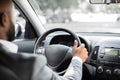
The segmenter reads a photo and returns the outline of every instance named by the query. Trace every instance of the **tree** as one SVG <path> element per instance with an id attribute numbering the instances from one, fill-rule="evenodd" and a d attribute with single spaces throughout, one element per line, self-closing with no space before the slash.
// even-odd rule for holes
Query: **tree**
<path id="1" fill-rule="evenodd" d="M 66 9 L 73 7 L 77 7 L 78 6 L 78 2 L 77 1 L 79 0 L 37 0 L 37 1 L 39 4 L 41 10 L 45 11 L 46 9 L 50 9 L 54 11 L 59 8 L 62 9 L 68 8 Z"/>

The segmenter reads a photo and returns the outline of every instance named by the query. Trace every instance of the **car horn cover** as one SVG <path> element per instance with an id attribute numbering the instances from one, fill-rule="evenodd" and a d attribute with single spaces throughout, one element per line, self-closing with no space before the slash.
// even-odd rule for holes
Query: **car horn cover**
<path id="1" fill-rule="evenodd" d="M 62 45 L 50 45 L 50 46 L 46 48 L 45 52 L 46 58 L 47 56 L 48 65 L 52 67 L 57 67 L 58 66 L 63 62 L 66 55 L 69 49 L 69 47 Z M 49 54 L 48 55 L 48 53 L 49 53 Z"/>

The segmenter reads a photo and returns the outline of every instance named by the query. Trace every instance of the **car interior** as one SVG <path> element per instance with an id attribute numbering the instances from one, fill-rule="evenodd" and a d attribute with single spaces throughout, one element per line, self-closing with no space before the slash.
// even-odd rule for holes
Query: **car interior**
<path id="1" fill-rule="evenodd" d="M 48 24 L 53 27 L 48 29 L 46 24 L 43 24 L 41 20 L 39 19 L 39 15 L 37 15 L 37 10 L 33 8 L 37 6 L 35 1 L 33 0 L 13 0 L 17 12 L 16 31 L 16 39 L 12 42 L 18 46 L 18 53 L 23 55 L 21 58 L 22 61 L 32 60 L 35 58 L 22 53 L 32 54 L 38 56 L 42 54 L 43 55 L 47 58 L 47 66 L 60 75 L 64 75 L 71 61 L 72 57 L 71 51 L 74 43 L 74 40 L 77 40 L 79 44 L 84 43 L 86 48 L 88 52 L 88 58 L 84 64 L 83 65 L 83 75 L 82 80 L 120 80 L 120 29 L 120 25 L 119 21 L 115 22 L 105 22 L 95 23 L 97 22 L 89 23 L 91 22 L 86 23 L 84 22 L 78 25 L 78 24 L 79 23 L 75 22 L 77 25 L 73 24 L 68 24 L 71 22 L 58 24 L 57 23 L 56 21 L 55 24 L 57 25 L 52 25 L 53 24 L 49 23 Z M 120 1 L 118 0 L 89 0 L 89 5 L 98 5 L 96 4 L 102 5 L 106 5 L 106 6 L 118 4 L 120 5 Z M 29 76 L 27 75 L 30 75 L 31 71 L 27 72 L 27 68 L 31 68 L 34 66 L 30 65 L 29 65 L 23 69 L 20 69 L 20 66 L 19 68 L 20 70 L 24 70 L 25 71 L 24 75 L 21 71 L 21 76 L 24 77 L 24 80 L 29 80 Z M 14 77 L 14 73 L 8 73 L 3 71 L 5 75 L 9 77 L 9 74 L 13 74 Z M 3 61 L 4 63 L 5 59 L 9 60 L 13 60 L 11 59 L 7 59 L 7 57 L 3 58 L 4 57 L 0 57 Z M 13 63 L 19 66 L 27 65 L 21 62 L 21 65 L 17 64 L 19 63 Z M 11 69 L 15 70 L 16 67 L 11 64 Z M 83 30 L 82 27 L 84 28 L 85 27 L 86 32 L 78 32 Z M 6 53 L 11 53 L 11 51 L 6 50 L 2 52 L 4 52 L 9 51 Z M 4 70 L 3 66 L 2 68 L 1 66 L 0 71 Z M 119 6 L 118 12 L 120 15 L 120 8 Z M 9 78 L 9 80 L 14 80 L 14 78 Z M 16 59 L 17 56 L 13 56 L 14 58 L 12 59 Z M 97 32 L 93 32 L 93 31 L 95 27 L 95 31 L 99 31 Z M 1 56 L 5 56 L 7 55 L 0 54 Z M 2 48 L 1 43 L 0 44 L 0 48 Z M 7 78 L 3 80 L 8 80 L 8 78 Z M 81 28 L 74 27 L 77 26 Z M 79 1 L 83 1 L 84 2 L 83 0 L 79 0 Z M 76 32 L 73 30 L 76 29 Z M 83 7 L 85 6 L 81 4 Z M 57 28 L 55 26 L 58 25 Z M 98 30 L 102 30 L 101 32 Z M 106 32 L 109 31 L 110 29 L 110 32 Z M 72 0 L 71 0 L 71 1 L 75 2 Z M 113 19 L 114 18 L 110 19 L 113 20 Z M 65 24 L 64 26 L 62 25 Z"/>

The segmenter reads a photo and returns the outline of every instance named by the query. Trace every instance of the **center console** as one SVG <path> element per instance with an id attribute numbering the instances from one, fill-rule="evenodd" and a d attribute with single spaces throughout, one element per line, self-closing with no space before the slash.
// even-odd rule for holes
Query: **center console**
<path id="1" fill-rule="evenodd" d="M 97 67 L 96 71 L 97 75 L 96 76 L 101 78 L 102 80 L 102 78 L 105 79 L 113 79 L 111 78 L 117 79 L 118 78 L 120 80 L 120 48 L 116 48 L 112 47 L 113 48 L 109 47 L 106 47 L 101 49 L 99 55 L 98 53 L 97 62 Z"/>
<path id="2" fill-rule="evenodd" d="M 96 73 L 95 75 L 96 79 L 94 80 L 120 80 L 120 40 L 114 39 L 110 40 L 109 39 L 101 41 L 100 40 L 99 45 L 98 43 L 96 47 L 97 47 L 93 54 L 94 54 L 94 58 L 92 59 L 96 60 Z"/>

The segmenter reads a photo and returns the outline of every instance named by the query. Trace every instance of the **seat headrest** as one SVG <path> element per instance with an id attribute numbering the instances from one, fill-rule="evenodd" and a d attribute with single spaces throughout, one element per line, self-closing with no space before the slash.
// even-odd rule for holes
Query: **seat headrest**
<path id="1" fill-rule="evenodd" d="M 11 42 L 3 40 L 0 40 L 0 51 L 10 53 L 17 53 L 18 51 L 18 46 L 14 44 Z"/>

